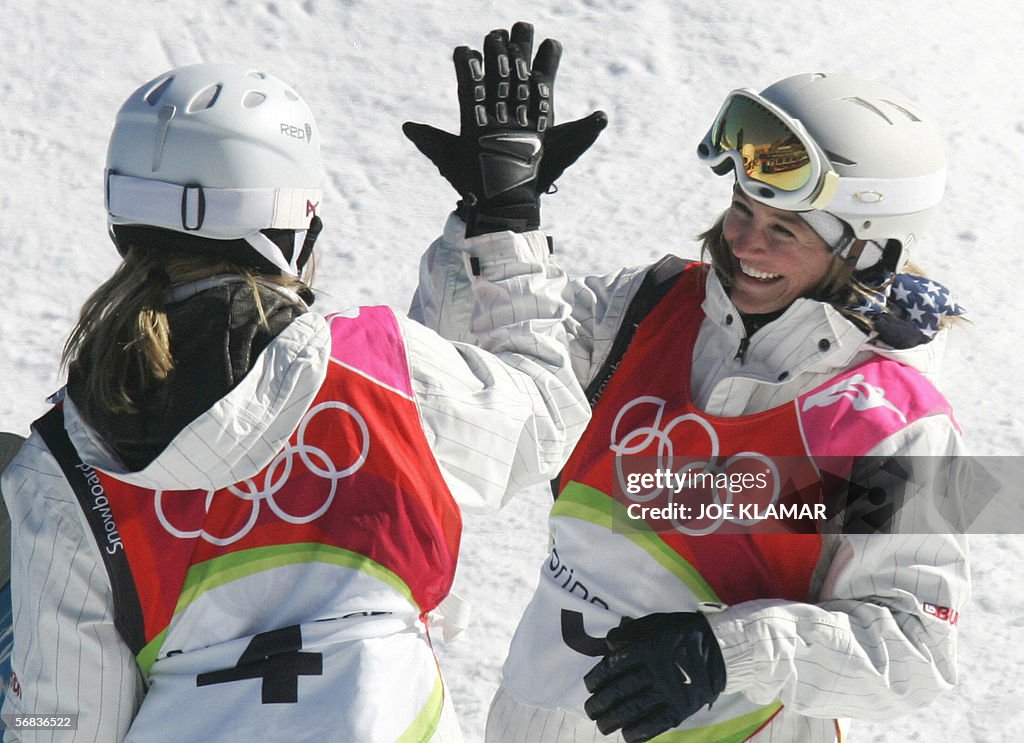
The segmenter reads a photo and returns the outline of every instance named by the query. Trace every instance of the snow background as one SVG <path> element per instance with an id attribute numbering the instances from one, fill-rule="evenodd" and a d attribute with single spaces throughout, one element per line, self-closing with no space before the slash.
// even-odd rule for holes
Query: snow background
<path id="1" fill-rule="evenodd" d="M 1024 92 L 1018 75 L 1024 6 L 1009 0 L 828 3 L 811 0 L 711 4 L 697 0 L 563 0 L 559 3 L 335 0 L 135 0 L 3 0 L 0 15 L 0 290 L 0 429 L 24 433 L 61 383 L 58 356 L 83 300 L 113 269 L 118 259 L 105 234 L 102 176 L 107 138 L 119 105 L 137 86 L 172 67 L 202 61 L 237 61 L 259 66 L 293 84 L 318 116 L 327 172 L 317 310 L 385 303 L 404 311 L 415 286 L 418 256 L 440 229 L 455 199 L 447 184 L 401 135 L 400 124 L 409 118 L 454 130 L 458 119 L 450 52 L 458 43 L 479 46 L 486 31 L 524 19 L 566 47 L 556 87 L 556 111 L 561 122 L 603 107 L 611 123 L 595 146 L 560 181 L 561 193 L 544 198 L 544 219 L 562 263 L 573 276 L 651 261 L 670 251 L 693 257 L 696 237 L 728 203 L 730 183 L 699 166 L 693 150 L 732 87 L 762 88 L 780 77 L 804 71 L 850 72 L 878 79 L 906 92 L 937 120 L 946 137 L 949 175 L 945 209 L 914 256 L 934 277 L 954 288 L 972 318 L 951 347 L 944 384 L 974 454 L 1016 456 L 1024 451 L 1019 328 L 1003 320 L 1024 308 L 1017 284 L 1024 259 L 1015 244 L 1022 230 L 1019 177 L 1024 171 Z M 853 741 L 999 741 L 1017 739 L 1024 713 L 1017 691 L 1024 686 L 1024 597 L 1019 589 L 1024 537 L 1014 535 L 973 537 L 974 601 L 961 620 L 961 684 L 929 708 L 892 723 L 855 725 Z M 473 602 L 473 626 L 439 653 L 469 742 L 481 741 L 486 711 L 514 625 L 531 592 L 545 552 L 548 491 L 538 486 L 496 515 L 467 518 L 458 592 Z"/>

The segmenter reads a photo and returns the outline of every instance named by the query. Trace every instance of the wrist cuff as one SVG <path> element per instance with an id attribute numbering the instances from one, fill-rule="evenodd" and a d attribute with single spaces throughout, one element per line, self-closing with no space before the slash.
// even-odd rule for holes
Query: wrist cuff
<path id="1" fill-rule="evenodd" d="M 482 207 L 479 203 L 470 207 L 464 200 L 459 202 L 456 212 L 466 223 L 466 238 L 495 232 L 508 231 L 519 233 L 540 229 L 540 209 L 538 204 L 519 204 L 499 207 L 495 206 Z"/>

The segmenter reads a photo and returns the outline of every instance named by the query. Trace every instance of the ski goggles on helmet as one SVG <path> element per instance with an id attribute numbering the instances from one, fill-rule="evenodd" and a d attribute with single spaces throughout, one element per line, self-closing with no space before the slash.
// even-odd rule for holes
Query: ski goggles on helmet
<path id="1" fill-rule="evenodd" d="M 750 197 L 774 207 L 791 211 L 802 211 L 825 208 L 835 195 L 839 178 L 821 149 L 800 123 L 776 105 L 747 89 L 738 89 L 730 93 L 706 135 L 698 147 L 698 156 L 719 175 L 735 169 L 737 185 Z"/>

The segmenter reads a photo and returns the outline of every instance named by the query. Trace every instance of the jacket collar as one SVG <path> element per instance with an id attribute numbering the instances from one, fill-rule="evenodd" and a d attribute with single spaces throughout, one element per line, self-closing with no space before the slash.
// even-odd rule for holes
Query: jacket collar
<path id="1" fill-rule="evenodd" d="M 842 370 L 858 362 L 858 355 L 875 350 L 869 344 L 870 336 L 847 319 L 831 305 L 817 300 L 802 298 L 792 303 L 780 317 L 766 325 L 747 341 L 740 314 L 729 298 L 713 269 L 706 279 L 706 296 L 702 306 L 706 319 L 730 339 L 738 353 L 742 346 L 745 350 L 743 365 L 743 374 L 773 382 L 783 382 L 805 372 L 825 372 Z"/>
<path id="2" fill-rule="evenodd" d="M 95 431 L 84 421 L 70 397 L 64 399 L 65 424 L 69 435 L 84 463 L 134 485 L 155 490 L 216 490 L 252 477 L 262 470 L 282 448 L 295 429 L 326 377 L 330 347 L 330 333 L 324 318 L 314 313 L 306 313 L 293 321 L 261 352 L 256 364 L 232 390 L 183 429 L 154 461 L 140 471 L 131 472 L 109 451 Z"/>
<path id="3" fill-rule="evenodd" d="M 861 330 L 831 305 L 817 300 L 802 298 L 797 300 L 776 320 L 763 327 L 750 341 L 747 357 L 747 373 L 780 381 L 779 376 L 785 373 L 790 378 L 805 371 L 837 373 L 867 358 L 866 354 L 874 354 L 914 368 L 935 382 L 940 372 L 949 334 L 949 330 L 942 330 L 928 342 L 908 349 L 893 349 L 881 344 L 871 335 Z M 719 331 L 730 337 L 734 348 L 738 349 L 746 333 L 737 311 L 713 269 L 706 278 L 706 295 L 702 308 L 706 317 Z"/>

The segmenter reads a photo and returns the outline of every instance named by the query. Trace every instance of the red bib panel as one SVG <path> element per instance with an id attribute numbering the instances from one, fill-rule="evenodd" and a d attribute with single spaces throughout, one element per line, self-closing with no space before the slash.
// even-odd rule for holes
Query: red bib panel
<path id="1" fill-rule="evenodd" d="M 297 550 L 316 544 L 344 550 L 384 568 L 399 578 L 422 615 L 434 608 L 448 592 L 454 576 L 462 519 L 426 440 L 414 400 L 404 346 L 395 318 L 387 308 L 363 307 L 356 317 L 328 317 L 334 342 L 326 380 L 285 447 L 253 478 L 216 491 L 151 491 L 98 472 L 141 604 L 146 644 L 153 640 L 171 621 L 190 567 L 235 553 L 276 548 L 268 566 L 292 545 Z"/>
<path id="2" fill-rule="evenodd" d="M 700 463 L 702 471 L 720 473 L 772 470 L 779 501 L 804 502 L 820 497 L 820 482 L 804 445 L 795 401 L 748 417 L 726 418 L 705 415 L 692 402 L 690 373 L 693 349 L 703 317 L 706 271 L 696 263 L 687 268 L 672 289 L 640 325 L 629 348 L 594 411 L 587 434 L 564 469 L 562 483 L 576 481 L 611 496 L 626 506 L 636 502 L 623 490 L 621 458 L 643 457 L 676 468 L 686 463 Z M 748 529 L 733 529 L 734 533 L 719 533 L 712 523 L 700 535 L 672 528 L 670 524 L 650 521 L 662 541 L 697 569 L 722 601 L 730 604 L 766 597 L 806 600 L 812 573 L 818 561 L 821 540 L 817 534 L 755 533 Z"/>

